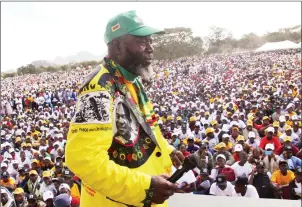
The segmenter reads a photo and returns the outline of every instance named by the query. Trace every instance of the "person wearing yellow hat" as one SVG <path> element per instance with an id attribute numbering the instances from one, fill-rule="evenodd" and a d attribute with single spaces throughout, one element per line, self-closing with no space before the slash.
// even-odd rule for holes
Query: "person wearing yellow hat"
<path id="1" fill-rule="evenodd" d="M 26 194 L 27 193 L 31 193 L 35 195 L 39 198 L 41 198 L 41 194 L 38 186 L 40 186 L 41 180 L 40 176 L 39 176 L 37 171 L 35 170 L 31 170 L 29 173 L 29 179 L 26 184 L 24 189 L 25 189 Z"/>
<path id="2" fill-rule="evenodd" d="M 200 124 L 198 123 L 196 123 L 194 129 L 194 131 L 192 133 L 194 137 L 194 140 L 195 144 L 199 144 L 202 139 L 202 132 L 200 130 Z"/>
<path id="3" fill-rule="evenodd" d="M 189 127 L 191 131 L 194 131 L 195 125 L 197 120 L 196 116 L 191 116 L 189 120 Z"/>
<path id="4" fill-rule="evenodd" d="M 240 134 L 237 138 L 237 140 L 236 140 L 238 144 L 241 144 L 243 148 L 243 152 L 244 151 L 249 154 L 251 149 L 251 148 L 246 142 L 245 138 L 241 135 Z"/>
<path id="5" fill-rule="evenodd" d="M 231 130 L 231 134 L 229 139 L 234 145 L 237 139 L 240 134 L 240 131 L 238 127 L 232 127 Z"/>
<path id="6" fill-rule="evenodd" d="M 43 195 L 44 192 L 49 191 L 56 192 L 56 189 L 53 183 L 52 184 L 52 179 L 51 172 L 47 170 L 48 171 L 43 171 L 42 176 L 43 181 L 40 188 L 40 193 Z"/>
<path id="7" fill-rule="evenodd" d="M 283 151 L 284 153 L 284 149 L 286 146 L 290 146 L 292 149 L 292 153 L 294 156 L 298 156 L 297 155 L 299 151 L 299 148 L 297 147 L 293 144 L 292 143 L 292 138 L 289 136 L 285 136 L 283 139 L 284 144 L 277 149 L 275 150 L 275 154 L 280 155 L 282 155 Z"/>
<path id="8" fill-rule="evenodd" d="M 216 151 L 213 155 L 213 160 L 215 164 L 216 162 L 216 160 L 217 156 L 221 154 L 225 156 L 226 160 L 226 164 L 229 165 L 235 164 L 234 163 L 235 161 L 231 153 L 227 150 L 226 149 L 226 144 L 223 142 L 221 142 L 215 146 L 214 149 Z"/>
<path id="9" fill-rule="evenodd" d="M 208 145 L 210 150 L 213 150 L 216 145 L 218 144 L 218 140 L 215 137 L 214 132 L 215 132 L 213 128 L 212 127 L 208 127 L 205 131 L 206 138 L 204 139 L 208 141 Z"/>
<path id="10" fill-rule="evenodd" d="M 14 192 L 13 193 L 17 206 L 27 206 L 28 204 L 27 200 L 25 198 L 25 194 L 23 188 L 16 188 Z"/>
<path id="11" fill-rule="evenodd" d="M 179 116 L 175 119 L 178 120 L 176 122 L 177 126 L 181 126 L 182 122 L 182 118 L 183 117 Z"/>
<path id="12" fill-rule="evenodd" d="M 242 130 L 242 134 L 247 141 L 248 137 L 248 136 L 250 132 L 254 132 L 256 137 L 259 137 L 258 131 L 253 127 L 253 122 L 251 120 L 247 120 L 246 124 L 246 128 Z"/>
<path id="13" fill-rule="evenodd" d="M 280 127 L 280 125 L 278 121 L 274 121 L 273 123 L 273 127 L 275 131 L 274 132 L 273 136 L 278 137 L 276 138 L 280 138 L 280 137 L 282 134 L 279 129 Z"/>
<path id="14" fill-rule="evenodd" d="M 285 128 L 285 133 L 280 136 L 280 139 L 281 143 L 284 143 L 284 137 L 289 136 L 292 138 L 292 144 L 297 145 L 299 142 L 300 144 L 300 139 L 298 135 L 294 133 L 293 132 L 292 127 L 290 125 L 286 125 Z"/>
<path id="15" fill-rule="evenodd" d="M 21 145 L 22 150 L 25 151 L 27 146 L 26 143 L 22 142 Z"/>
<path id="16" fill-rule="evenodd" d="M 32 159 L 31 162 L 31 169 L 37 171 L 35 172 L 40 172 L 41 171 L 40 166 L 40 162 L 36 159 Z"/>
<path id="17" fill-rule="evenodd" d="M 258 125 L 259 124 L 254 123 L 254 128 L 257 129 L 260 137 L 264 137 L 265 136 L 265 132 L 267 128 L 271 126 L 270 123 L 270 118 L 268 116 L 264 116 L 262 119 L 262 124 Z"/>

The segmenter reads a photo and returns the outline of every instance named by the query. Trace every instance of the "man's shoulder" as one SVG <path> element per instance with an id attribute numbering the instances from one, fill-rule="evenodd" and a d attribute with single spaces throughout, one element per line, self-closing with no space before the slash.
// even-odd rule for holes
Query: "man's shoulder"
<path id="1" fill-rule="evenodd" d="M 108 89 L 108 87 L 112 86 L 113 81 L 113 77 L 112 76 L 104 65 L 100 64 L 88 75 L 80 88 L 79 93 L 80 94 L 84 93 L 85 92 L 94 91 L 94 90 L 97 86 L 103 89 L 109 90 Z"/>

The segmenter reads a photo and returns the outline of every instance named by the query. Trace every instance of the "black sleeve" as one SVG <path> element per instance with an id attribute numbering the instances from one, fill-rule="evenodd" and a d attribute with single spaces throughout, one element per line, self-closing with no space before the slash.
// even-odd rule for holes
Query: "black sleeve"
<path id="1" fill-rule="evenodd" d="M 30 193 L 28 187 L 27 183 L 25 183 L 23 188 L 25 193 L 29 194 Z"/>

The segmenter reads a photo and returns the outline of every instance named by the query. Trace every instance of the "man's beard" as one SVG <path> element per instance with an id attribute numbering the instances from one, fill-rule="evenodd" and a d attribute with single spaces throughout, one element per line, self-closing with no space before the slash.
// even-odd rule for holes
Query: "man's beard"
<path id="1" fill-rule="evenodd" d="M 141 65 L 137 68 L 137 72 L 138 74 L 143 80 L 148 82 L 152 80 L 153 74 L 153 67 L 152 65 L 146 66 L 141 66 Z"/>
<path id="2" fill-rule="evenodd" d="M 132 54 L 128 49 L 127 51 L 127 58 L 129 63 L 130 63 L 128 68 L 125 68 L 130 72 L 141 77 L 142 79 L 143 80 L 148 82 L 152 80 L 153 72 L 153 68 L 152 64 L 145 65 L 141 63 L 142 61 L 135 58 L 133 58 L 138 56 L 134 54 Z"/>

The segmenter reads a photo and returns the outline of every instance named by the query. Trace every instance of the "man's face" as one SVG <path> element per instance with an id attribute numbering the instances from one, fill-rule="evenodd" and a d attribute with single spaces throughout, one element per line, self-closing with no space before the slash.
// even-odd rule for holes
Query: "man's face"
<path id="1" fill-rule="evenodd" d="M 37 179 L 38 176 L 33 174 L 31 175 L 29 176 L 31 177 L 29 177 L 32 182 L 34 183 Z"/>
<path id="2" fill-rule="evenodd" d="M 227 137 L 223 138 L 222 137 L 222 142 L 225 142 L 223 143 L 228 144 L 229 140 L 229 138 Z"/>
<path id="3" fill-rule="evenodd" d="M 216 164 L 221 168 L 223 168 L 225 166 L 225 162 L 226 162 L 223 158 L 219 157 L 216 161 Z"/>
<path id="4" fill-rule="evenodd" d="M 24 200 L 24 194 L 16 194 L 14 197 L 17 204 L 21 204 Z"/>
<path id="5" fill-rule="evenodd" d="M 8 199 L 8 195 L 5 193 L 1 193 L 1 202 L 3 206 L 7 203 Z"/>
<path id="6" fill-rule="evenodd" d="M 65 194 L 63 193 L 70 194 L 70 191 L 68 189 L 64 188 L 63 188 L 60 190 L 60 194 Z"/>
<path id="7" fill-rule="evenodd" d="M 260 165 L 257 165 L 256 168 L 258 174 L 263 174 L 264 172 L 264 167 Z"/>
<path id="8" fill-rule="evenodd" d="M 190 140 L 192 139 L 188 140 L 188 145 L 189 147 L 193 147 L 194 145 L 194 140 Z"/>
<path id="9" fill-rule="evenodd" d="M 62 171 L 62 167 L 60 166 L 56 166 L 55 169 L 57 173 L 61 173 Z"/>
<path id="10" fill-rule="evenodd" d="M 131 123 L 130 116 L 129 118 L 126 114 L 126 112 L 122 104 L 119 104 L 117 108 L 116 115 L 116 124 L 119 135 L 120 134 L 124 137 L 122 138 L 126 138 L 125 135 L 131 131 Z"/>
<path id="11" fill-rule="evenodd" d="M 251 142 L 253 144 L 255 142 L 255 138 L 253 137 L 249 137 L 250 144 Z"/>
<path id="12" fill-rule="evenodd" d="M 292 132 L 291 128 L 290 130 L 288 130 L 285 132 L 287 136 L 291 136 Z"/>
<path id="13" fill-rule="evenodd" d="M 232 135 L 233 137 L 237 137 L 239 134 L 238 130 L 237 129 L 233 129 L 232 131 Z"/>
<path id="14" fill-rule="evenodd" d="M 50 177 L 43 177 L 43 181 L 44 181 L 46 185 L 50 185 L 52 182 Z"/>
<path id="15" fill-rule="evenodd" d="M 286 153 L 288 159 L 290 159 L 293 155 L 292 151 L 291 150 L 287 150 Z"/>
<path id="16" fill-rule="evenodd" d="M 239 184 L 235 184 L 234 190 L 235 188 L 236 193 L 241 193 L 243 190 L 244 186 Z"/>
<path id="17" fill-rule="evenodd" d="M 244 164 L 247 162 L 247 155 L 246 154 L 241 152 L 240 155 L 240 162 Z"/>
<path id="18" fill-rule="evenodd" d="M 271 139 L 273 135 L 273 132 L 267 132 L 267 138 Z"/>
<path id="19" fill-rule="evenodd" d="M 54 181 L 53 182 L 56 189 L 60 189 L 59 188 L 61 184 L 61 182 L 60 182 L 56 180 Z"/>
<path id="20" fill-rule="evenodd" d="M 287 170 L 287 164 L 283 163 L 279 165 L 279 168 L 281 172 L 286 172 Z"/>
<path id="21" fill-rule="evenodd" d="M 2 178 L 4 182 L 8 182 L 9 178 L 8 176 L 3 176 Z"/>
<path id="22" fill-rule="evenodd" d="M 154 50 L 152 46 L 152 40 L 150 36 L 142 37 L 135 36 L 129 35 L 127 35 L 123 38 L 120 51 L 122 53 L 122 57 L 123 61 L 127 67 L 127 70 L 136 75 L 138 75 L 142 77 L 142 78 L 146 80 L 150 80 L 153 70 L 151 66 L 151 65 L 153 58 L 153 52 Z"/>
<path id="23" fill-rule="evenodd" d="M 251 125 L 247 125 L 247 129 L 248 131 L 252 131 L 252 126 Z"/>
<path id="24" fill-rule="evenodd" d="M 218 151 L 220 153 L 224 153 L 226 150 L 226 148 L 224 147 L 220 147 Z"/>
<path id="25" fill-rule="evenodd" d="M 227 182 L 222 182 L 224 183 L 217 183 L 217 185 L 221 190 L 225 190 L 227 186 Z"/>
<path id="26" fill-rule="evenodd" d="M 215 133 L 211 132 L 207 134 L 208 137 L 213 138 L 214 138 L 214 134 Z"/>

